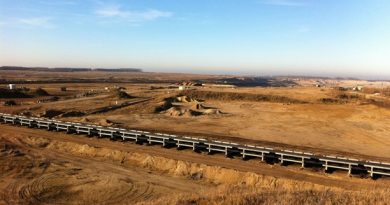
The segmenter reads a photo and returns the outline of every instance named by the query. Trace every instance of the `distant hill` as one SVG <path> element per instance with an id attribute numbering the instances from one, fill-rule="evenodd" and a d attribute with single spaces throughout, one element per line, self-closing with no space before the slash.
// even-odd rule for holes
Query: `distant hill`
<path id="1" fill-rule="evenodd" d="M 55 72 L 86 72 L 91 71 L 110 72 L 142 72 L 142 69 L 134 68 L 79 68 L 59 67 L 55 68 L 43 67 L 30 67 L 10 66 L 2 66 L 1 65 L 0 70 L 19 70 L 36 71 Z"/>

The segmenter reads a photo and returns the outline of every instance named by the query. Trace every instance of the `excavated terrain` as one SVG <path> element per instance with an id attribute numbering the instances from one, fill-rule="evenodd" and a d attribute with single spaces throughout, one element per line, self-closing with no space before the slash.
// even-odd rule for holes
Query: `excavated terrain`
<path id="1" fill-rule="evenodd" d="M 195 153 L 189 150 L 181 151 L 154 146 L 137 145 L 130 142 L 118 142 L 77 135 L 70 135 L 26 128 L 6 125 L 0 125 L 2 132 L 0 136 L 1 160 L 0 167 L 0 203 L 5 204 L 132 204 L 138 203 L 143 204 L 207 204 L 211 202 L 215 204 L 246 204 L 250 202 L 254 204 L 262 202 L 270 204 L 276 201 L 286 203 L 291 200 L 297 203 L 302 201 L 301 196 L 307 196 L 307 203 L 321 202 L 346 203 L 354 203 L 360 194 L 362 204 L 373 203 L 385 205 L 390 194 L 389 181 L 386 177 L 375 180 L 346 177 L 345 172 L 338 172 L 331 174 L 327 174 L 319 170 L 300 170 L 299 166 L 283 167 L 279 165 L 267 165 L 256 160 L 244 161 L 237 159 L 230 159 L 220 155 L 207 155 Z M 328 200 L 320 199 L 324 196 L 330 197 Z"/>
<path id="2" fill-rule="evenodd" d="M 389 82 L 358 82 L 368 88 L 362 91 L 344 90 L 336 86 L 354 86 L 357 81 L 341 80 L 323 80 L 325 86 L 319 88 L 312 85 L 318 80 L 272 79 L 272 85 L 279 87 L 239 87 L 255 82 L 217 76 L 176 74 L 83 72 L 77 73 L 56 73 L 8 71 L 0 71 L 1 75 L 10 80 L 27 84 L 17 84 L 18 91 L 0 90 L 0 112 L 125 128 L 222 140 L 256 145 L 365 159 L 390 162 L 390 99 L 386 89 L 381 90 L 377 86 L 390 86 Z M 217 154 L 195 153 L 191 150 L 166 149 L 156 145 L 137 145 L 130 142 L 114 141 L 26 128 L 0 124 L 0 204 L 306 204 L 389 204 L 390 192 L 390 181 L 388 176 L 373 180 L 364 175 L 348 177 L 346 172 L 336 171 L 330 174 L 320 169 L 305 168 L 295 165 L 284 166 L 267 164 L 253 159 L 245 161 Z M 182 80 L 189 81 L 209 82 L 202 86 L 188 86 L 184 91 L 177 89 Z M 238 87 L 229 85 L 214 85 L 221 80 L 225 82 L 237 83 Z M 40 83 L 27 82 L 26 78 Z"/>

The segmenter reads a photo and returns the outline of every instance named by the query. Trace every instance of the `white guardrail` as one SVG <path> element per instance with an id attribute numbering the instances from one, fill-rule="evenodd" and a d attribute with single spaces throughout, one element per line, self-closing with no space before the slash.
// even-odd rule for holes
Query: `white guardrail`
<path id="1" fill-rule="evenodd" d="M 240 144 L 222 141 L 208 140 L 202 138 L 198 138 L 165 134 L 161 133 L 153 133 L 137 130 L 132 130 L 110 127 L 106 127 L 95 125 L 61 121 L 42 118 L 38 118 L 0 113 L 0 122 L 9 123 L 9 124 L 27 126 L 31 128 L 43 128 L 49 130 L 65 131 L 69 133 L 85 134 L 93 136 L 106 137 L 113 139 L 132 140 L 138 143 L 161 144 L 165 147 L 168 146 L 175 146 L 179 148 L 191 148 L 198 151 L 217 152 L 221 152 L 228 156 L 240 156 L 243 158 L 259 158 L 263 161 L 270 163 L 280 163 L 284 164 L 291 163 L 297 163 L 304 167 L 323 167 L 327 172 L 336 169 L 343 170 L 347 170 L 349 174 L 368 174 L 372 177 L 385 176 L 390 176 L 390 163 L 386 163 L 382 162 L 361 160 L 343 157 L 321 155 L 303 152 L 288 150 L 274 149 L 274 148 Z"/>

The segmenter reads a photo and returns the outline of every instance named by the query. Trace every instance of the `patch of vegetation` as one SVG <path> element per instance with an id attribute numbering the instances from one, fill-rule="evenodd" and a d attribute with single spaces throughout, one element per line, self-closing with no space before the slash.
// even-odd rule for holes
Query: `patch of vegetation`
<path id="1" fill-rule="evenodd" d="M 333 97 L 326 98 L 322 98 L 318 101 L 320 101 L 320 103 L 329 104 L 344 104 L 354 102 L 364 102 L 365 100 L 365 99 L 364 95 L 354 93 L 350 93 L 346 91 L 338 89 L 334 89 L 331 93 L 331 96 Z"/>
<path id="2" fill-rule="evenodd" d="M 337 98 L 345 100 L 349 100 L 358 99 L 362 98 L 360 96 L 356 94 L 352 94 L 342 93 L 343 94 L 339 94 L 337 97 Z"/>
<path id="3" fill-rule="evenodd" d="M 0 98 L 30 98 L 31 96 L 19 90 L 12 90 L 1 88 L 0 89 Z"/>
<path id="4" fill-rule="evenodd" d="M 180 95 L 188 96 L 188 97 L 196 99 L 210 100 L 231 101 L 249 101 L 266 102 L 285 103 L 294 104 L 298 104 L 307 103 L 307 102 L 296 99 L 291 98 L 284 96 L 275 95 L 257 94 L 246 93 L 224 92 L 203 91 L 193 90 L 185 90 L 180 93 Z"/>
<path id="5" fill-rule="evenodd" d="M 373 94 L 378 93 L 384 96 L 390 97 L 390 87 L 387 87 L 383 88 L 365 88 L 363 89 L 363 93 L 369 94 Z"/>
<path id="6" fill-rule="evenodd" d="M 388 99 L 366 99 L 365 95 L 363 94 L 349 93 L 345 91 L 338 90 L 334 90 L 331 94 L 335 97 L 325 98 L 321 98 L 319 101 L 324 104 L 344 104 L 354 102 L 358 102 L 364 104 L 370 104 L 383 108 L 390 108 L 390 100 Z M 373 92 L 376 93 L 375 89 Z"/>
<path id="7" fill-rule="evenodd" d="M 321 98 L 320 101 L 321 103 L 326 104 L 340 104 L 344 102 L 338 99 L 330 98 Z"/>

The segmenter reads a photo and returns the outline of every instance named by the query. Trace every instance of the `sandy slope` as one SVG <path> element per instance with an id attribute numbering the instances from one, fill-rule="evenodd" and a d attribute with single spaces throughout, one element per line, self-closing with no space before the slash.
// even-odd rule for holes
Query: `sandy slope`
<path id="1" fill-rule="evenodd" d="M 201 185 L 182 179 L 174 178 L 129 164 L 125 167 L 120 162 L 83 156 L 85 144 L 79 144 L 55 143 L 36 134 L 23 134 L 13 137 L 2 128 L 0 140 L 2 150 L 0 184 L 0 204 L 13 204 L 17 203 L 28 204 L 82 204 L 86 203 L 109 204 L 132 204 L 138 201 L 145 201 L 172 193 L 189 192 L 193 190 L 202 190 Z M 66 149 L 77 149 L 80 155 L 76 155 Z"/>
<path id="2" fill-rule="evenodd" d="M 137 202 L 159 204 L 163 201 L 180 204 L 174 201 L 180 198 L 186 199 L 190 196 L 195 197 L 203 195 L 213 198 L 219 196 L 218 193 L 231 192 L 231 187 L 240 186 L 239 190 L 236 194 L 248 189 L 260 193 L 264 192 L 277 193 L 282 190 L 287 194 L 299 190 L 305 192 L 309 190 L 317 190 L 320 194 L 325 190 L 341 193 L 348 189 L 354 193 L 365 192 L 368 199 L 383 200 L 389 192 L 389 180 L 385 178 L 374 181 L 368 179 L 350 178 L 343 172 L 337 172 L 330 175 L 326 174 L 321 171 L 308 169 L 302 170 L 296 166 L 283 167 L 263 164 L 256 160 L 243 161 L 239 159 L 229 159 L 219 155 L 203 155 L 187 150 L 166 149 L 159 146 L 150 146 L 136 145 L 129 142 L 113 142 L 106 139 L 89 138 L 84 136 L 65 134 L 5 125 L 0 125 L 1 130 L 0 137 L 1 158 L 0 169 L 0 203 L 7 204 L 91 204 L 133 204 Z"/>

